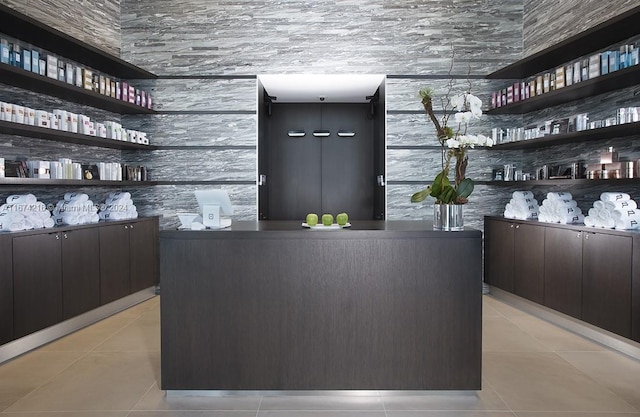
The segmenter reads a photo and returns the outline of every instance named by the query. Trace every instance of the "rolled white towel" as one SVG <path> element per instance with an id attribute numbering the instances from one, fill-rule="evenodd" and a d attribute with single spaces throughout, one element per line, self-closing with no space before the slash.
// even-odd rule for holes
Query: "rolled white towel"
<path id="1" fill-rule="evenodd" d="M 32 194 L 26 194 L 22 195 L 10 195 L 6 200 L 7 204 L 24 203 L 29 204 L 33 204 L 37 202 L 37 198 Z"/>
<path id="2" fill-rule="evenodd" d="M 43 227 L 46 228 L 51 228 L 55 226 L 55 222 L 53 218 L 48 218 L 43 220 Z"/>
<path id="3" fill-rule="evenodd" d="M 583 223 L 585 217 L 581 214 L 573 215 L 569 215 L 563 216 L 559 216 L 558 219 L 558 223 L 564 224 L 568 224 Z"/>
<path id="4" fill-rule="evenodd" d="M 625 193 L 607 192 L 602 192 L 599 199 L 605 202 L 611 202 L 625 200 L 629 200 L 631 199 L 629 194 Z"/>
<path id="5" fill-rule="evenodd" d="M 534 198 L 534 194 L 530 191 L 515 191 L 512 193 L 512 197 L 515 198 L 520 198 L 529 199 Z"/>
<path id="6" fill-rule="evenodd" d="M 605 203 L 605 202 L 601 200 L 597 200 L 593 203 L 593 207 L 600 210 L 606 208 Z"/>
<path id="7" fill-rule="evenodd" d="M 124 197 L 128 199 L 131 199 L 131 194 L 128 192 L 119 191 L 117 192 L 112 192 L 108 194 L 108 198 L 117 199 Z"/>
<path id="8" fill-rule="evenodd" d="M 4 231 L 11 232 L 26 230 L 25 227 L 24 221 L 17 221 L 13 222 L 0 222 L 0 230 Z"/>
<path id="9" fill-rule="evenodd" d="M 633 200 L 619 200 L 621 201 L 607 202 L 603 202 L 604 205 L 606 209 L 610 210 L 623 209 L 636 209 L 637 207 L 637 203 Z"/>
<path id="10" fill-rule="evenodd" d="M 584 220 L 584 224 L 588 227 L 595 227 L 595 223 L 592 217 L 590 216 L 586 216 Z"/>
<path id="11" fill-rule="evenodd" d="M 551 200 L 561 200 L 563 199 L 570 200 L 572 199 L 572 195 L 568 192 L 551 192 L 547 193 L 547 198 Z"/>
<path id="12" fill-rule="evenodd" d="M 119 198 L 108 198 L 105 200 L 105 204 L 108 205 L 132 205 L 133 201 L 125 196 L 123 196 Z"/>
<path id="13" fill-rule="evenodd" d="M 92 223 L 98 223 L 100 219 L 99 215 L 96 213 L 94 213 L 90 215 L 89 222 Z"/>
<path id="14" fill-rule="evenodd" d="M 89 200 L 89 196 L 87 194 L 83 193 L 67 192 L 69 193 L 65 193 L 64 198 L 65 201 L 74 201 L 83 202 Z"/>
<path id="15" fill-rule="evenodd" d="M 606 210 L 597 210 L 597 216 L 604 221 L 609 220 L 607 219 L 612 219 L 612 214 L 610 211 Z"/>

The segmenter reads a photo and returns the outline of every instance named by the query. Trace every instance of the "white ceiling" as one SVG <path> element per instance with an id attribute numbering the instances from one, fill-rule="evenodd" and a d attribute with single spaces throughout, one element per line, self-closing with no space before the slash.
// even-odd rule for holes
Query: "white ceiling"
<path id="1" fill-rule="evenodd" d="M 368 102 L 366 97 L 374 94 L 384 79 L 384 75 L 371 74 L 365 75 L 310 74 L 278 74 L 274 75 L 262 75 L 258 76 L 268 95 L 277 98 L 276 103 L 307 102 L 321 102 L 320 97 L 325 97 L 324 102 L 361 103 Z"/>

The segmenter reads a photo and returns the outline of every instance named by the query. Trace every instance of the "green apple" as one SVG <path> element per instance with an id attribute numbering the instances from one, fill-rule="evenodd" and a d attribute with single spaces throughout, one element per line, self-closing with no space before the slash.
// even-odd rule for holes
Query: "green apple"
<path id="1" fill-rule="evenodd" d="M 316 226 L 318 222 L 318 215 L 314 213 L 308 213 L 306 217 L 306 223 L 310 226 Z"/>
<path id="2" fill-rule="evenodd" d="M 348 217 L 347 213 L 343 212 L 336 215 L 336 222 L 341 226 L 345 226 L 348 222 Z"/>
<path id="3" fill-rule="evenodd" d="M 331 214 L 323 214 L 321 219 L 324 226 L 331 226 L 333 223 L 333 215 Z"/>

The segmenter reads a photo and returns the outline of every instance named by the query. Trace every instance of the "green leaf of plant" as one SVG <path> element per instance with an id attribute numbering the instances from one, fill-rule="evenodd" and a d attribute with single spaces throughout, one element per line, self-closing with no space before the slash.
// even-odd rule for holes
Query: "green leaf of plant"
<path id="1" fill-rule="evenodd" d="M 411 202 L 414 203 L 421 202 L 425 200 L 430 194 L 431 196 L 431 191 L 430 187 L 428 187 L 423 190 L 415 193 L 411 196 Z"/>
<path id="2" fill-rule="evenodd" d="M 450 186 L 450 182 L 448 178 L 442 170 L 435 178 L 433 182 L 430 186 L 431 190 L 431 194 L 430 195 L 438 199 L 442 194 L 446 186 Z"/>
<path id="3" fill-rule="evenodd" d="M 441 204 L 450 204 L 456 200 L 457 196 L 456 190 L 450 185 L 448 184 L 443 188 L 442 192 L 437 199 Z"/>
<path id="4" fill-rule="evenodd" d="M 464 198 L 468 198 L 471 193 L 472 193 L 474 188 L 474 184 L 472 180 L 469 178 L 464 178 L 460 183 L 457 188 L 457 195 L 460 197 Z"/>

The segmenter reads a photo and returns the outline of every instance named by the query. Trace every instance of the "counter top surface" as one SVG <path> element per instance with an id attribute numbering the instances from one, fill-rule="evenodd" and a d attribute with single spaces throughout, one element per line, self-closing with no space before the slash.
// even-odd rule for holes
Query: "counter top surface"
<path id="1" fill-rule="evenodd" d="M 280 221 L 270 220 L 268 221 L 234 221 L 230 227 L 222 229 L 209 229 L 200 231 L 186 230 L 165 230 L 161 232 L 161 237 L 168 238 L 197 238 L 226 237 L 242 235 L 257 235 L 249 232 L 270 232 L 266 234 L 285 232 L 289 235 L 296 235 L 296 237 L 333 238 L 364 237 L 369 234 L 379 236 L 402 234 L 406 236 L 416 232 L 422 235 L 433 235 L 433 237 L 462 238 L 481 236 L 481 231 L 470 228 L 457 232 L 446 232 L 433 230 L 432 221 L 413 221 L 409 220 L 387 221 L 351 221 L 351 227 L 339 229 L 322 230 L 321 228 L 315 229 L 310 229 L 302 226 L 302 221 Z"/>

